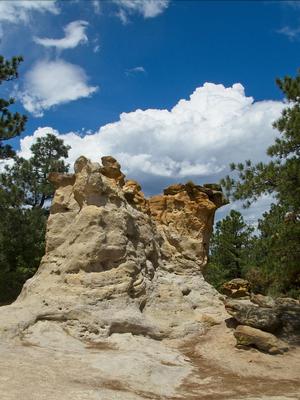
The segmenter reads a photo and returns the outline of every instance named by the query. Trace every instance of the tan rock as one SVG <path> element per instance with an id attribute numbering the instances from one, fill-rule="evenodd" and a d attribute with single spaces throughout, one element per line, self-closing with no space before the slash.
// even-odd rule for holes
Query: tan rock
<path id="1" fill-rule="evenodd" d="M 288 351 L 289 347 L 286 343 L 281 340 L 277 338 L 273 334 L 262 331 L 258 329 L 243 325 L 239 325 L 235 330 L 234 335 L 237 341 L 237 345 L 242 346 L 253 346 L 260 350 L 264 351 L 271 354 L 281 354 Z"/>
<path id="2" fill-rule="evenodd" d="M 151 215 L 155 220 L 159 230 L 164 240 L 162 247 L 162 252 L 168 268 L 179 273 L 186 273 L 189 271 L 198 271 L 204 268 L 207 262 L 209 240 L 211 235 L 214 216 L 215 212 L 219 205 L 215 204 L 213 197 L 213 191 L 197 185 L 191 182 L 184 185 L 180 184 L 172 185 L 164 190 L 164 194 L 153 197 L 149 199 Z"/>
<path id="3" fill-rule="evenodd" d="M 224 283 L 221 288 L 221 292 L 227 296 L 232 298 L 236 298 L 245 297 L 250 295 L 250 284 L 247 280 L 239 278 L 236 278 Z"/>
<path id="4" fill-rule="evenodd" d="M 0 324 L 7 334 L 22 335 L 23 329 L 42 320 L 49 320 L 64 324 L 73 336 L 80 339 L 83 325 L 89 327 L 84 338 L 100 339 L 109 336 L 113 333 L 128 332 L 145 335 L 155 338 L 183 336 L 190 332 L 202 331 L 206 325 L 199 317 L 201 310 L 217 319 L 224 315 L 224 309 L 216 291 L 204 281 L 200 271 L 206 262 L 208 241 L 212 226 L 214 213 L 217 207 L 204 189 L 191 183 L 169 187 L 163 195 L 146 200 L 138 183 L 131 180 L 124 182 L 124 176 L 117 161 L 112 157 L 102 157 L 102 165 L 94 163 L 82 156 L 75 162 L 73 175 L 51 174 L 49 178 L 56 188 L 47 227 L 46 251 L 37 274 L 26 283 L 16 303 L 9 308 L 16 311 L 10 319 L 9 329 L 5 329 L 5 323 Z M 27 313 L 21 313 L 26 306 Z M 98 332 L 97 338 L 93 332 Z"/>
<path id="5" fill-rule="evenodd" d="M 101 173 L 105 176 L 109 178 L 114 180 L 118 185 L 123 186 L 125 182 L 124 180 L 125 176 L 121 171 L 121 169 L 120 165 L 117 161 L 117 160 L 110 156 L 105 156 L 101 158 L 102 163 L 102 167 L 100 169 Z"/>
<path id="6" fill-rule="evenodd" d="M 136 181 L 132 180 L 127 180 L 122 188 L 125 197 L 128 202 L 139 210 L 144 212 L 148 214 L 150 213 L 149 202 L 145 197 L 142 191 L 141 190 L 141 186 Z"/>

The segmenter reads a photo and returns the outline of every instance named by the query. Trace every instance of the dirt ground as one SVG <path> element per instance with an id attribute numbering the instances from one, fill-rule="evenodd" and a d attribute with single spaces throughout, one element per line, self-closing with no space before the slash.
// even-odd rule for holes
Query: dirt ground
<path id="1" fill-rule="evenodd" d="M 49 330 L 49 336 L 37 343 L 27 341 L 12 343 L 0 343 L 0 400 L 140 400 L 144 399 L 157 400 L 300 400 L 300 347 L 291 348 L 289 352 L 283 355 L 270 356 L 253 349 L 247 351 L 235 349 L 235 340 L 231 330 L 223 324 L 214 327 L 203 337 L 194 336 L 181 340 L 164 341 L 160 342 L 128 334 L 117 335 L 108 342 L 92 346 L 79 346 L 76 341 L 58 331 L 56 336 Z"/>
<path id="2" fill-rule="evenodd" d="M 181 388 L 185 393 L 190 392 L 190 397 L 182 397 L 188 400 L 194 400 L 199 399 L 203 400 L 248 399 L 254 400 L 261 399 L 283 400 L 287 399 L 300 400 L 300 348 L 295 346 L 290 348 L 289 352 L 282 355 L 271 355 L 263 353 L 255 349 L 244 350 L 236 348 L 232 330 L 223 325 L 214 327 L 202 338 L 193 338 L 180 347 L 181 351 L 189 358 L 194 368 L 194 373 L 184 380 Z"/>

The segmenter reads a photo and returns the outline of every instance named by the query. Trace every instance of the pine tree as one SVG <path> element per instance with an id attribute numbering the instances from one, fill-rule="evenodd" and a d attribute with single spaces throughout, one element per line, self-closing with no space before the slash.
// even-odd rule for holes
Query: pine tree
<path id="1" fill-rule="evenodd" d="M 38 138 L 35 144 L 31 146 L 32 157 L 28 160 L 16 156 L 14 166 L 7 166 L 4 172 L 0 176 L 0 303 L 14 300 L 19 293 L 25 281 L 34 274 L 44 253 L 46 224 L 48 213 L 49 201 L 55 192 L 51 183 L 46 180 L 49 172 L 68 172 L 68 165 L 63 161 L 68 155 L 69 146 L 64 145 L 64 141 L 49 133 L 46 137 Z"/>
<path id="2" fill-rule="evenodd" d="M 275 143 L 267 149 L 267 154 L 273 159 L 268 163 L 259 163 L 254 166 L 249 159 L 245 163 L 231 164 L 231 170 L 238 173 L 238 178 L 227 177 L 220 182 L 227 192 L 227 194 L 235 200 L 246 200 L 245 207 L 249 206 L 252 202 L 257 200 L 262 194 L 273 194 L 280 204 L 284 206 L 297 215 L 300 211 L 300 74 L 294 78 L 286 77 L 282 80 L 278 79 L 277 83 L 285 95 L 288 105 L 283 111 L 281 117 L 272 125 L 280 132 L 281 136 L 275 140 Z"/>
<path id="3" fill-rule="evenodd" d="M 68 155 L 69 146 L 64 145 L 63 141 L 52 134 L 48 134 L 44 137 L 37 139 L 36 143 L 31 146 L 32 157 L 27 160 L 21 157 L 15 157 L 15 162 L 12 167 L 6 165 L 5 172 L 0 175 L 0 184 L 10 199 L 11 205 L 16 206 L 25 205 L 33 207 L 43 207 L 46 201 L 52 197 L 54 192 L 54 187 L 47 179 L 49 172 L 59 172 L 63 173 L 68 171 L 69 166 L 65 164 L 64 160 Z"/>
<path id="4" fill-rule="evenodd" d="M 10 139 L 20 134 L 25 128 L 25 124 L 27 120 L 27 117 L 18 113 L 19 112 L 13 113 L 9 111 L 9 107 L 15 103 L 15 99 L 13 98 L 6 99 L 0 98 L 0 159 L 4 159 L 6 158 L 13 157 L 15 153 L 10 145 L 3 145 L 2 141 Z M 19 65 L 24 59 L 20 56 L 14 57 L 10 60 L 6 60 L 3 56 L 0 56 L 0 84 L 6 81 L 9 81 L 18 78 L 18 69 Z"/>
<path id="5" fill-rule="evenodd" d="M 269 281 L 269 289 L 273 292 L 288 294 L 300 292 L 300 164 L 300 71 L 294 79 L 288 76 L 276 81 L 286 98 L 287 106 L 283 111 L 281 116 L 273 125 L 280 133 L 274 144 L 267 149 L 267 153 L 271 158 L 270 162 L 254 164 L 249 160 L 244 163 L 236 164 L 231 164 L 231 169 L 238 175 L 234 177 L 228 176 L 220 182 L 228 194 L 234 200 L 245 200 L 244 206 L 247 207 L 258 199 L 262 194 L 268 194 L 273 196 L 275 203 L 259 223 L 261 234 L 260 242 L 256 249 L 264 248 L 265 256 L 260 262 L 259 270 Z"/>
<path id="6" fill-rule="evenodd" d="M 256 282 L 249 276 L 250 280 L 256 285 L 260 286 L 262 291 L 267 292 L 273 295 L 281 294 L 298 297 L 300 296 L 300 268 L 299 264 L 300 256 L 300 224 L 292 219 L 288 220 L 286 217 L 286 208 L 278 204 L 273 204 L 268 212 L 264 213 L 262 218 L 258 222 L 258 229 L 260 232 L 256 247 L 253 252 L 257 259 L 252 261 L 252 265 L 256 265 L 256 271 L 260 273 L 256 277 Z"/>
<path id="7" fill-rule="evenodd" d="M 229 280 L 242 277 L 244 273 L 244 270 L 248 263 L 248 258 L 249 244 L 251 241 L 251 236 L 254 229 L 246 224 L 240 212 L 232 210 L 229 215 L 217 223 L 211 240 L 211 246 L 209 264 L 205 276 L 208 281 L 218 288 L 226 281 Z"/>
<path id="8" fill-rule="evenodd" d="M 0 305 L 13 301 L 20 292 L 25 281 L 33 275 L 38 268 L 41 258 L 44 254 L 46 227 L 46 223 L 48 214 L 46 209 L 6 208 L 5 212 L 0 211 Z"/>

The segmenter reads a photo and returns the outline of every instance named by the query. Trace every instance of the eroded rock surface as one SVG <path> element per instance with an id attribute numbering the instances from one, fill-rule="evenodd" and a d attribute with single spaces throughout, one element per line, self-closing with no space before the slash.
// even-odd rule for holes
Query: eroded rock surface
<path id="1" fill-rule="evenodd" d="M 73 175 L 50 174 L 49 178 L 56 188 L 47 227 L 46 251 L 37 274 L 26 283 L 19 298 L 8 310 L 15 310 L 18 321 L 5 328 L 8 335 L 22 335 L 26 328 L 43 321 L 54 321 L 76 339 L 96 342 L 116 333 L 129 333 L 151 337 L 156 339 L 180 337 L 192 332 L 204 332 L 209 320 L 221 322 L 224 311 L 218 293 L 204 281 L 201 272 L 207 261 L 208 243 L 211 232 L 215 210 L 222 204 L 222 192 L 189 183 L 185 185 L 174 185 L 166 189 L 164 194 L 150 199 L 145 198 L 138 183 L 132 180 L 126 181 L 118 163 L 113 157 L 102 157 L 102 164 L 92 162 L 81 156 L 75 163 Z M 19 311 L 26 308 L 26 313 Z"/>
<path id="2" fill-rule="evenodd" d="M 225 202 L 222 192 L 201 186 L 189 182 L 183 186 L 182 184 L 172 185 L 165 189 L 163 195 L 153 196 L 149 201 L 151 214 L 163 239 L 161 247 L 162 255 L 164 262 L 164 268 L 170 271 L 174 271 L 179 274 L 188 272 L 200 272 L 206 265 L 207 261 L 209 241 L 212 229 L 215 211 L 218 207 L 222 206 Z"/>

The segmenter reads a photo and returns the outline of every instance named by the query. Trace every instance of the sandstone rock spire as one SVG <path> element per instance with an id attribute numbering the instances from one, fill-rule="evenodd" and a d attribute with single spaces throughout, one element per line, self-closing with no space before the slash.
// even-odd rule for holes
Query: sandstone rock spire
<path id="1" fill-rule="evenodd" d="M 82 156 L 74 164 L 74 174 L 50 174 L 49 179 L 55 186 L 56 190 L 51 207 L 46 236 L 46 253 L 35 276 L 26 283 L 20 296 L 12 307 L 16 309 L 26 307 L 28 320 L 23 321 L 21 331 L 15 330 L 15 335 L 40 320 L 50 319 L 58 322 L 71 334 L 81 339 L 83 326 L 87 327 L 84 335 L 85 339 L 100 340 L 116 332 L 142 333 L 155 338 L 172 337 L 183 335 L 190 331 L 203 330 L 202 309 L 212 312 L 217 319 L 223 314 L 223 307 L 217 292 L 204 281 L 201 272 L 207 261 L 208 246 L 215 210 L 224 203 L 222 192 L 190 183 L 169 186 L 163 194 L 146 199 L 139 184 L 133 180 L 126 181 L 118 163 L 112 156 L 102 157 L 102 164 L 94 163 Z"/>

